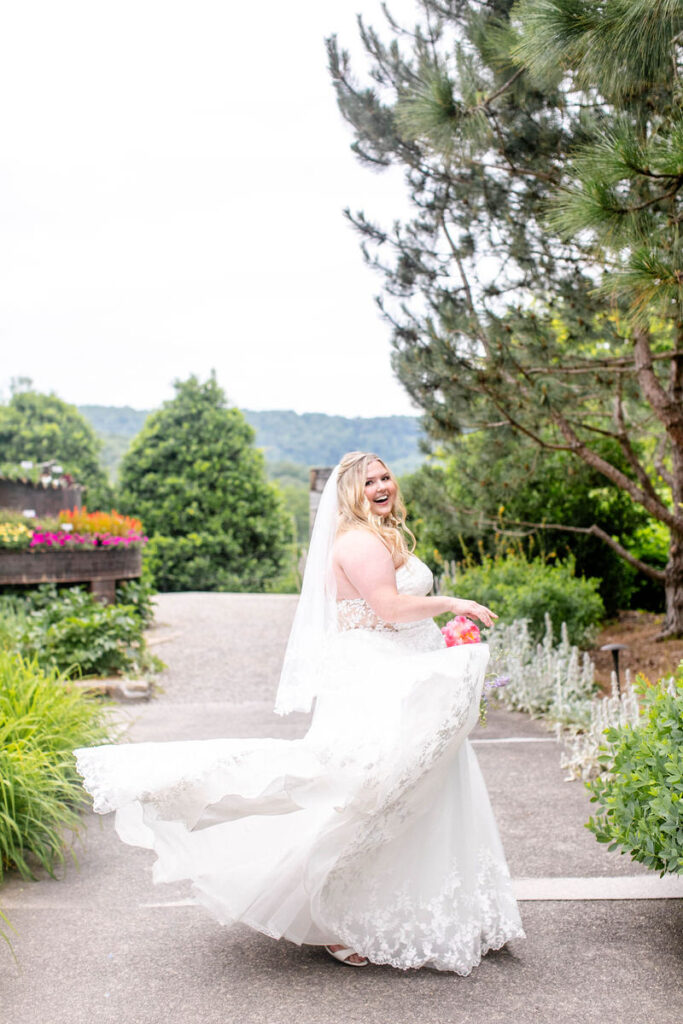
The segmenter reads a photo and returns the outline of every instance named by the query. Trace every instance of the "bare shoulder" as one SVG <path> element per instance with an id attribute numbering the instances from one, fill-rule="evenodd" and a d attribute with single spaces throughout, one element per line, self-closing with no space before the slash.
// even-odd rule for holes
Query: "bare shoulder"
<path id="1" fill-rule="evenodd" d="M 380 538 L 372 534 L 369 530 L 359 529 L 352 529 L 343 533 L 335 539 L 334 550 L 336 558 L 341 562 L 349 558 L 367 558 L 375 561 L 379 560 L 383 561 L 387 560 L 391 561 L 391 556 L 387 548 L 382 542 Z"/>

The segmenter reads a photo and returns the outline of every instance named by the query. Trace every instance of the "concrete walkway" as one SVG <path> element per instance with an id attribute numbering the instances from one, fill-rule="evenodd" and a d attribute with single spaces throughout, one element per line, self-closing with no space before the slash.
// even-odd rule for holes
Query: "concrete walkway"
<path id="1" fill-rule="evenodd" d="M 591 807 L 581 783 L 564 783 L 555 741 L 536 723 L 513 713 L 493 712 L 487 728 L 473 734 L 520 899 L 527 936 L 486 957 L 467 979 L 426 970 L 405 973 L 375 966 L 356 972 L 336 964 L 320 949 L 273 941 L 242 926 L 224 930 L 201 909 L 188 904 L 185 885 L 153 886 L 150 881 L 152 854 L 119 843 L 110 818 L 89 817 L 85 842 L 78 847 L 79 868 L 69 865 L 64 879 L 26 883 L 12 877 L 0 890 L 0 902 L 18 931 L 14 943 L 19 966 L 0 947 L 0 1024 L 261 1024 L 533 1024 L 680 1024 L 683 1019 L 683 885 L 680 880 L 662 880 L 617 854 L 609 854 L 583 826 Z M 121 709 L 135 741 L 224 736 L 302 736 L 308 724 L 305 715 L 280 718 L 271 712 L 278 671 L 296 599 L 284 596 L 186 594 L 161 596 L 155 630 L 156 650 L 169 667 L 160 680 L 164 690 L 150 703 Z"/>

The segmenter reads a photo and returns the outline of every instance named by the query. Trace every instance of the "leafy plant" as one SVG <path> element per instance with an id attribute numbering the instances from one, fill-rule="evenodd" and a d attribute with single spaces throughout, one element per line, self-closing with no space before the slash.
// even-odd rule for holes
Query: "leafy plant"
<path id="1" fill-rule="evenodd" d="M 143 569 L 141 578 L 122 581 L 116 586 L 116 601 L 133 607 L 139 617 L 144 628 L 152 624 L 155 612 L 153 599 L 156 592 L 146 558 L 143 558 Z"/>
<path id="2" fill-rule="evenodd" d="M 143 629 L 152 619 L 151 588 L 148 582 L 136 584 L 132 582 L 119 588 L 120 595 L 127 594 L 132 602 L 128 604 L 101 605 L 89 592 L 76 587 L 59 591 L 54 585 L 46 584 L 23 595 L 0 596 L 0 642 L 7 649 L 36 659 L 42 668 L 58 670 L 68 676 L 98 676 L 116 673 L 135 673 L 145 670 L 156 671 L 161 663 L 149 655 L 144 644 Z"/>
<path id="3" fill-rule="evenodd" d="M 604 606 L 598 593 L 599 579 L 575 577 L 574 559 L 569 558 L 551 565 L 540 559 L 528 559 L 520 552 L 507 555 L 484 556 L 481 563 L 449 568 L 441 581 L 441 589 L 462 598 L 474 599 L 491 607 L 497 614 L 501 623 L 510 623 L 516 620 L 527 619 L 531 641 L 539 641 L 545 633 L 545 616 L 548 615 L 556 632 L 565 622 L 569 643 L 581 645 L 588 641 L 592 630 L 604 615 Z"/>
<path id="4" fill-rule="evenodd" d="M 674 678 L 652 685 L 639 675 L 636 686 L 642 697 L 642 713 L 638 724 L 609 728 L 605 734 L 605 742 L 600 759 L 601 771 L 599 776 L 586 784 L 599 810 L 595 817 L 591 816 L 586 826 L 601 843 L 609 843 L 609 850 L 619 850 L 660 873 L 683 873 L 683 662 Z"/>
<path id="5" fill-rule="evenodd" d="M 43 608 L 32 611 L 28 616 L 26 628 L 20 638 L 20 648 L 28 657 L 35 657 L 42 666 L 52 666 L 57 670 L 70 676 L 106 675 L 119 672 L 134 671 L 139 668 L 144 645 L 142 634 L 142 621 L 133 606 L 117 604 L 106 606 L 101 604 L 88 593 L 75 587 L 62 593 Z"/>
<path id="6" fill-rule="evenodd" d="M 33 878 L 38 865 L 53 876 L 63 864 L 68 847 L 65 832 L 76 835 L 82 827 L 78 811 L 89 803 L 75 767 L 74 748 L 110 741 L 112 731 L 109 709 L 99 701 L 88 698 L 64 681 L 55 670 L 41 668 L 37 662 L 6 650 L 0 650 L 0 882 L 7 870 L 15 869 L 25 878 Z"/>

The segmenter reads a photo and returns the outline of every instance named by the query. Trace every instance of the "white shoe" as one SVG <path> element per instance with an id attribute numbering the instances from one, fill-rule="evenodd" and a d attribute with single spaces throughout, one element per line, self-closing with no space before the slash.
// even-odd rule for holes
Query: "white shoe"
<path id="1" fill-rule="evenodd" d="M 333 951 L 329 946 L 325 946 L 326 951 L 335 959 L 347 966 L 356 967 L 363 967 L 368 965 L 369 961 L 365 959 L 360 964 L 349 959 L 356 952 L 348 947 Z"/>

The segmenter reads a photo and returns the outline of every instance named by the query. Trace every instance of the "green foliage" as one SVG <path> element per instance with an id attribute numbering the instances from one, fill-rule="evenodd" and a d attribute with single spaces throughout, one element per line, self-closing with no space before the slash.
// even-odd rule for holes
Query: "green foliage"
<path id="1" fill-rule="evenodd" d="M 75 767 L 73 749 L 105 742 L 110 738 L 109 714 L 106 707 L 71 688 L 54 671 L 41 668 L 37 663 L 5 650 L 0 650 L 0 881 L 7 870 L 17 869 L 23 878 L 34 878 L 37 864 L 54 876 L 65 857 L 65 831 L 75 833 L 82 829 L 78 811 L 87 805 L 88 800 Z"/>
<path id="2" fill-rule="evenodd" d="M 683 144 L 682 89 L 678 72 L 683 13 L 679 0 L 524 0 L 520 3 L 422 0 L 417 24 L 401 25 L 387 12 L 384 34 L 358 21 L 368 69 L 363 82 L 354 77 L 351 57 L 332 36 L 328 41 L 329 65 L 340 109 L 353 131 L 352 150 L 371 169 L 400 167 L 410 195 L 407 214 L 384 226 L 362 212 L 347 215 L 361 236 L 365 258 L 383 276 L 381 307 L 392 330 L 394 370 L 424 415 L 424 427 L 435 440 L 449 445 L 457 435 L 480 429 L 494 439 L 504 426 L 552 453 L 582 461 L 604 480 L 590 500 L 603 517 L 623 510 L 631 538 L 641 509 L 667 528 L 673 542 L 683 531 L 679 499 L 683 484 L 679 353 L 683 336 L 683 249 L 681 245 Z M 682 589 L 673 583 L 683 569 L 683 547 L 671 542 L 666 577 L 660 564 L 645 563 L 640 569 L 666 593 L 668 632 L 683 632 Z M 617 507 L 614 489 L 634 505 L 633 514 Z M 624 591 L 636 586 L 630 569 L 624 569 Z M 604 528 L 613 541 L 620 532 L 615 524 Z"/>
<path id="3" fill-rule="evenodd" d="M 140 516 L 150 540 L 146 553 L 150 572 L 159 590 L 262 590 L 268 581 L 278 576 L 285 563 L 294 528 L 275 487 L 266 480 L 263 455 L 253 447 L 254 433 L 238 410 L 226 407 L 226 398 L 213 376 L 203 384 L 195 376 L 176 384 L 176 396 L 148 418 L 120 466 L 121 506 Z"/>
<path id="4" fill-rule="evenodd" d="M 143 554 L 143 569 L 141 578 L 120 581 L 116 588 L 116 599 L 119 603 L 133 607 L 144 628 L 151 626 L 154 619 L 155 611 L 153 599 L 156 591 L 146 558 Z"/>
<path id="5" fill-rule="evenodd" d="M 600 579 L 600 593 L 608 616 L 622 608 L 637 607 L 660 611 L 664 607 L 662 586 L 646 578 L 595 536 L 541 528 L 546 522 L 588 529 L 593 523 L 617 538 L 635 554 L 651 564 L 664 567 L 667 556 L 667 531 L 635 504 L 621 489 L 608 483 L 600 473 L 565 452 L 545 451 L 503 428 L 494 434 L 478 430 L 455 440 L 439 462 L 428 464 L 400 481 L 418 538 L 420 555 L 435 572 L 443 560 L 458 560 L 482 544 L 484 552 L 494 555 L 504 535 L 520 539 L 526 550 L 548 558 L 573 556 L 578 576 L 594 576 Z M 614 442 L 603 441 L 600 451 L 625 470 Z M 519 522 L 540 524 L 538 528 L 515 526 Z"/>
<path id="6" fill-rule="evenodd" d="M 263 411 L 241 410 L 246 420 L 256 430 L 255 445 L 264 451 L 271 479 L 280 479 L 292 475 L 307 485 L 309 466 L 334 465 L 345 451 L 358 449 L 375 451 L 383 455 L 396 473 L 410 472 L 423 460 L 418 448 L 421 432 L 418 418 L 407 416 L 351 418 L 321 414 L 298 414 L 292 411 Z M 132 409 L 128 407 L 80 406 L 80 410 L 98 434 L 102 443 L 101 461 L 113 479 L 117 474 L 120 463 L 131 441 L 142 428 L 151 411 Z M 284 469 L 287 462 L 291 471 Z"/>
<path id="7" fill-rule="evenodd" d="M 18 650 L 18 639 L 23 633 L 27 627 L 27 620 L 30 609 L 21 595 L 4 593 L 0 598 L 0 650 Z"/>
<path id="8" fill-rule="evenodd" d="M 139 585 L 129 590 L 135 603 L 104 606 L 84 590 L 77 588 L 59 591 L 54 585 L 46 584 L 21 596 L 0 596 L 0 616 L 4 623 L 0 630 L 0 638 L 6 648 L 30 658 L 47 671 L 57 671 L 67 676 L 104 676 L 116 673 L 135 673 L 154 666 L 146 651 L 142 634 L 144 613 L 148 612 L 148 588 Z"/>
<path id="9" fill-rule="evenodd" d="M 278 485 L 283 501 L 295 524 L 297 543 L 307 545 L 309 539 L 310 521 L 309 472 L 306 466 L 300 465 L 287 461 L 266 464 L 269 478 Z"/>
<path id="10" fill-rule="evenodd" d="M 7 405 L 0 405 L 0 461 L 18 463 L 25 459 L 37 462 L 58 461 L 65 472 L 87 487 L 87 501 L 91 508 L 111 506 L 113 496 L 99 462 L 99 443 L 94 432 L 87 421 L 74 406 L 63 401 L 53 394 L 47 395 L 30 390 L 14 391 Z"/>
<path id="11" fill-rule="evenodd" d="M 265 592 L 272 594 L 298 594 L 301 590 L 302 576 L 300 567 L 304 546 L 298 543 L 293 543 L 290 547 L 288 560 L 279 575 L 266 583 Z"/>
<path id="12" fill-rule="evenodd" d="M 416 417 L 404 416 L 365 418 L 350 418 L 314 413 L 297 414 L 291 411 L 258 411 L 245 410 L 244 415 L 256 432 L 256 444 L 263 449 L 268 462 L 287 460 L 305 466 L 333 466 L 344 453 L 351 450 L 375 451 L 387 461 L 395 472 L 404 472 L 415 468 L 422 460 L 418 447 L 420 432 L 419 421 Z"/>
<path id="13" fill-rule="evenodd" d="M 650 685 L 640 676 L 637 687 L 643 697 L 642 716 L 637 726 L 626 725 L 606 730 L 600 761 L 601 774 L 586 785 L 599 809 L 586 825 L 600 843 L 609 843 L 609 849 L 629 853 L 631 858 L 661 873 L 683 873 L 683 662 L 673 682 Z"/>
<path id="14" fill-rule="evenodd" d="M 499 617 L 500 622 L 509 624 L 516 620 L 527 619 L 531 639 L 538 642 L 542 639 L 546 628 L 545 615 L 549 615 L 554 631 L 559 634 L 562 623 L 566 623 L 569 644 L 584 645 L 591 639 L 591 633 L 604 614 L 603 602 L 597 592 L 599 580 L 576 577 L 572 558 L 550 565 L 540 559 L 528 559 L 522 555 L 510 552 L 505 556 L 484 556 L 481 563 L 462 567 L 442 577 L 442 589 L 461 598 L 476 600 L 492 608 Z"/>
<path id="15" fill-rule="evenodd" d="M 128 406 L 119 407 L 115 406 L 83 405 L 78 407 L 81 414 L 86 418 L 98 435 L 112 435 L 130 440 L 141 431 L 151 410 L 138 410 Z"/>

